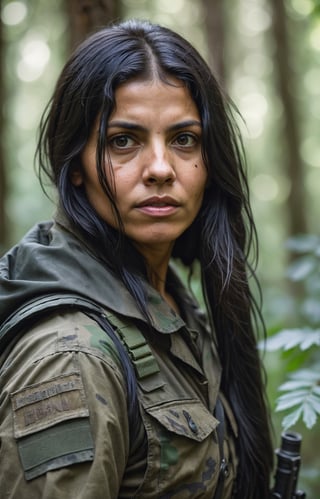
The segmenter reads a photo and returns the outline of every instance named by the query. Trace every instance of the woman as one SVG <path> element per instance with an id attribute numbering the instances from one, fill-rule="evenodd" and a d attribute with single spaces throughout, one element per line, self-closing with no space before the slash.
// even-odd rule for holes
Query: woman
<path id="1" fill-rule="evenodd" d="M 38 225 L 1 260 L 1 335 L 4 351 L 1 358 L 0 455 L 1 490 L 4 498 L 170 498 L 268 498 L 272 453 L 260 366 L 252 324 L 255 307 L 247 282 L 248 254 L 255 232 L 248 200 L 247 185 L 235 129 L 220 90 L 206 63 L 188 42 L 170 30 L 146 22 L 130 21 L 100 31 L 82 44 L 65 65 L 42 123 L 38 151 L 40 174 L 46 173 L 58 190 L 59 200 L 55 221 Z M 170 263 L 173 256 L 191 268 L 199 262 L 208 323 L 176 275 Z"/>

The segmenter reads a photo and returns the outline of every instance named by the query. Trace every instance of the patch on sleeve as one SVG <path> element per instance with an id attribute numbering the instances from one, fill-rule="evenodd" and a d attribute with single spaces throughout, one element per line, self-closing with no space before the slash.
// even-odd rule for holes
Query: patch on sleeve
<path id="1" fill-rule="evenodd" d="M 59 376 L 44 382 L 28 386 L 11 394 L 11 398 L 13 410 L 14 434 L 17 440 L 20 457 L 26 479 L 30 480 L 49 471 L 74 464 L 93 460 L 94 454 L 94 447 L 89 420 L 89 414 L 83 385 L 80 374 L 76 372 L 70 374 Z"/>
<path id="2" fill-rule="evenodd" d="M 11 398 L 14 415 L 14 434 L 17 439 L 29 434 L 49 427 L 66 420 L 82 417 L 88 417 L 89 413 L 87 406 L 85 394 L 80 374 L 75 372 L 50 379 L 44 382 L 28 386 L 11 394 Z"/>
<path id="3" fill-rule="evenodd" d="M 92 461 L 94 457 L 94 447 L 88 418 L 72 420 L 57 425 L 22 438 L 18 440 L 18 446 L 20 457 L 25 474 L 26 480 L 30 480 L 49 471 L 88 461 Z"/>

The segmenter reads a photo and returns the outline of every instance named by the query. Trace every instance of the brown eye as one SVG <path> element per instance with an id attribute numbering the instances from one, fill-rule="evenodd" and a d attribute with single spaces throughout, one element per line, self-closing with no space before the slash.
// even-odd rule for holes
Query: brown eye
<path id="1" fill-rule="evenodd" d="M 191 147 L 197 144 L 197 137 L 190 133 L 181 133 L 175 138 L 174 143 L 175 144 L 181 147 Z"/>
<path id="2" fill-rule="evenodd" d="M 109 140 L 109 144 L 113 147 L 119 149 L 124 149 L 129 148 L 135 145 L 135 141 L 129 136 L 124 134 L 120 135 L 118 135 L 114 137 L 113 137 Z"/>

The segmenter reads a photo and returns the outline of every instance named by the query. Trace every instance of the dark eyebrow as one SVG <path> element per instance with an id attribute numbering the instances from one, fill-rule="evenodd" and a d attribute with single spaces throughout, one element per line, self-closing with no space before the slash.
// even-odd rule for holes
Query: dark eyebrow
<path id="1" fill-rule="evenodd" d="M 109 123 L 108 124 L 108 128 L 121 128 L 131 130 L 146 131 L 148 130 L 144 127 L 138 124 L 124 121 L 113 121 Z"/>
<path id="2" fill-rule="evenodd" d="M 129 130 L 134 130 L 146 132 L 147 128 L 135 123 L 123 121 L 112 121 L 108 124 L 108 128 L 121 128 Z M 201 122 L 197 120 L 186 120 L 181 122 L 180 122 L 173 125 L 169 127 L 169 131 L 175 131 L 193 126 L 196 126 L 201 128 Z"/>
<path id="3" fill-rule="evenodd" d="M 175 131 L 186 128 L 194 126 L 196 126 L 200 128 L 202 128 L 201 122 L 200 122 L 197 120 L 186 120 L 173 125 L 169 127 L 170 132 L 171 131 Z"/>

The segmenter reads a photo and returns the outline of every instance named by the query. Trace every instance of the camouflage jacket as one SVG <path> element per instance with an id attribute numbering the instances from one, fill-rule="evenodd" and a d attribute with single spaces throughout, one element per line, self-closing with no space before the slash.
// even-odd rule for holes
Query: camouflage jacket
<path id="1" fill-rule="evenodd" d="M 182 315 L 175 314 L 157 292 L 146 283 L 149 313 L 152 320 L 151 328 L 127 291 L 78 238 L 60 226 L 49 223 L 34 228 L 23 242 L 0 261 L 0 321 L 4 325 L 10 313 L 14 323 L 18 307 L 42 296 L 78 294 L 93 301 L 118 320 L 134 336 L 137 330 L 142 334 L 156 369 L 149 374 L 137 377 L 137 416 L 133 429 L 128 417 L 128 384 L 115 343 L 95 320 L 77 309 L 76 300 L 73 307 L 45 311 L 37 322 L 23 321 L 19 330 L 19 318 L 15 324 L 16 334 L 7 342 L 5 351 L 0 355 L 0 483 L 1 499 L 56 499 L 177 498 L 196 498 L 213 499 L 218 481 L 221 454 L 218 439 L 219 422 L 214 412 L 219 390 L 221 369 L 212 336 L 205 324 L 204 318 L 173 272 L 169 275 Z M 220 393 L 226 416 L 226 429 L 222 450 L 228 463 L 221 499 L 231 499 L 237 461 L 235 452 L 236 424 L 228 404 Z"/>

